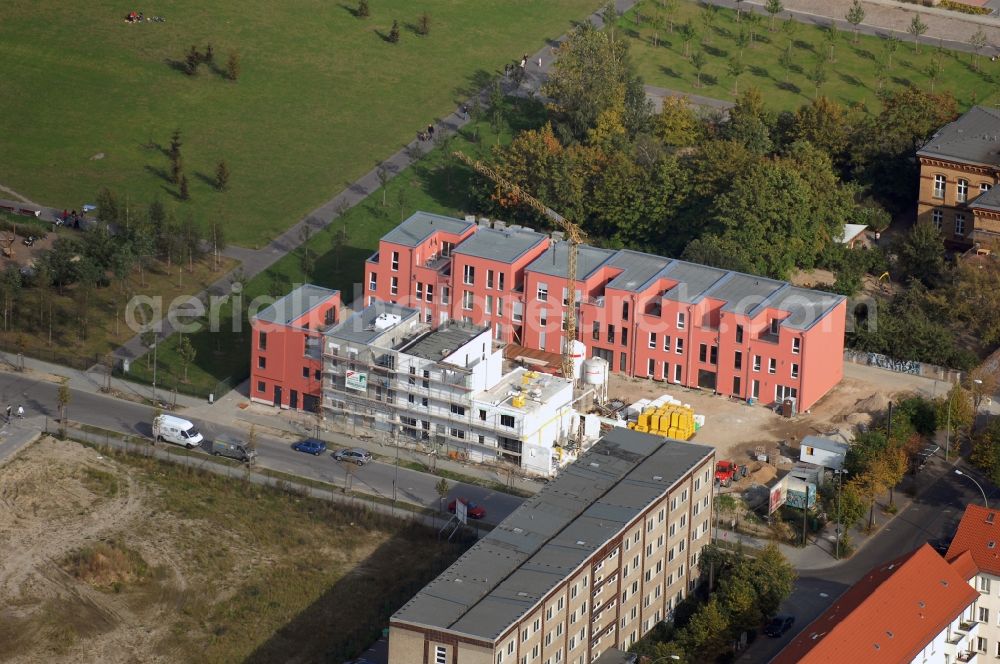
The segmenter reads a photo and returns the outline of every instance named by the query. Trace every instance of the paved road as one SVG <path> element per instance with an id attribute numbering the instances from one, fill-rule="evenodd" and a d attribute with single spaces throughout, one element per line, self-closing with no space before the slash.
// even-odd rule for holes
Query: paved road
<path id="1" fill-rule="evenodd" d="M 936 478 L 913 503 L 888 524 L 851 559 L 842 565 L 812 572 L 800 570 L 800 577 L 790 598 L 783 604 L 781 611 L 796 615 L 796 623 L 792 630 L 780 639 L 761 637 L 744 652 L 738 661 L 763 663 L 769 661 L 797 634 L 831 605 L 842 593 L 874 567 L 913 550 L 929 540 L 948 539 L 953 535 L 967 504 L 972 503 L 982 504 L 982 494 L 969 479 L 958 476 L 940 459 L 936 459 L 930 472 L 937 473 Z M 986 482 L 976 471 L 961 463 L 957 466 L 969 474 L 982 484 L 990 500 L 1000 499 L 1000 490 Z"/>
<path id="2" fill-rule="evenodd" d="M 375 462 L 358 469 L 353 465 L 352 488 L 356 490 L 391 499 L 395 488 L 398 500 L 431 508 L 437 508 L 438 497 L 435 487 L 440 477 L 395 466 L 391 463 Z M 68 415 L 70 420 L 135 435 L 150 436 L 151 409 L 147 406 L 120 400 L 90 391 L 72 389 Z M 258 436 L 258 463 L 263 467 L 341 486 L 348 479 L 344 467 L 333 460 L 329 453 L 316 457 L 292 450 L 289 442 L 272 437 Z M 0 373 L 0 404 L 23 404 L 29 415 L 46 415 L 53 418 L 57 415 L 56 399 L 57 385 L 18 374 Z M 487 523 L 498 523 L 523 502 L 521 498 L 474 485 L 453 482 L 450 497 L 461 496 L 481 504 L 487 511 Z M 214 422 L 191 418 L 209 440 L 221 434 L 245 436 L 247 429 L 221 425 Z"/>

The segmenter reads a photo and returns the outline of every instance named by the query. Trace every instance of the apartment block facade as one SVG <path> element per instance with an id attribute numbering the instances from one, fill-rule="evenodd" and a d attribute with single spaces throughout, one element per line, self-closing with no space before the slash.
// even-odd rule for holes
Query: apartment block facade
<path id="1" fill-rule="evenodd" d="M 321 351 L 322 329 L 338 322 L 341 308 L 340 292 L 311 285 L 304 285 L 262 310 L 250 319 L 252 333 L 250 397 L 256 402 L 311 412 L 318 412 L 323 374 L 323 361 Z"/>
<path id="2" fill-rule="evenodd" d="M 1000 512 L 976 505 L 968 505 L 947 553 L 946 557 L 978 594 L 975 618 L 979 624 L 978 631 L 972 643 L 972 649 L 986 658 L 993 660 L 1000 657 L 1000 560 L 997 556 L 997 548 L 1000 544 Z"/>
<path id="3" fill-rule="evenodd" d="M 700 549 L 710 541 L 714 448 L 664 439 L 618 428 L 606 436 L 408 602 L 390 619 L 389 664 L 591 664 L 610 648 L 626 649 L 662 620 L 670 620 L 677 605 L 698 584 Z"/>
<path id="4" fill-rule="evenodd" d="M 993 248 L 1000 236 L 1000 192 L 995 189 L 1000 180 L 1000 111 L 977 105 L 954 121 L 939 130 L 917 153 L 920 164 L 920 179 L 918 205 L 918 221 L 925 220 L 934 224 L 942 234 L 945 244 L 958 249 L 967 249 L 976 244 Z"/>
<path id="5" fill-rule="evenodd" d="M 787 283 L 633 251 L 580 246 L 574 300 L 578 340 L 585 344 L 587 355 L 607 359 L 612 371 L 771 403 L 794 397 L 800 409 L 808 409 L 841 379 L 847 299 L 837 295 L 794 287 Z M 365 302 L 387 301 L 420 309 L 422 320 L 433 327 L 449 319 L 490 326 L 495 341 L 561 354 L 565 341 L 567 303 L 567 242 L 522 228 L 417 213 L 381 239 L 379 251 L 366 261 Z"/>

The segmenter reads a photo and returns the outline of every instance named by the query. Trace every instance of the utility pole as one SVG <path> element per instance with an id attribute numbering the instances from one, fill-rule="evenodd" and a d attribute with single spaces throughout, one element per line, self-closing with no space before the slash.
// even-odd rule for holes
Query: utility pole
<path id="1" fill-rule="evenodd" d="M 153 372 L 152 387 L 154 406 L 157 404 L 156 383 L 157 385 L 157 356 L 158 338 L 155 338 L 153 346 L 154 353 L 153 364 Z"/>
<path id="2" fill-rule="evenodd" d="M 837 511 L 837 526 L 835 552 L 835 559 L 840 560 L 839 551 L 842 535 L 841 512 L 842 479 L 843 474 L 848 472 L 842 468 L 834 472 L 838 475 Z"/>

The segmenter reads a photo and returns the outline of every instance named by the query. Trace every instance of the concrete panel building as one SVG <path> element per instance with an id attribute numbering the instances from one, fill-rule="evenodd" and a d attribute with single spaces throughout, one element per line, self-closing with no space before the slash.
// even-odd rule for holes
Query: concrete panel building
<path id="1" fill-rule="evenodd" d="M 659 622 L 671 619 L 677 604 L 696 586 L 701 548 L 710 541 L 715 448 L 670 440 L 625 429 L 615 429 L 510 516 L 401 608 L 390 620 L 389 664 L 590 664 L 611 648 L 626 649 Z"/>

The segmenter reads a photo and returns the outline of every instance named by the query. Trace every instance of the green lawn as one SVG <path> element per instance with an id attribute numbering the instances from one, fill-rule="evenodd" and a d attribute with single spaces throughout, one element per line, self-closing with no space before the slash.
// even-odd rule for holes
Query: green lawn
<path id="1" fill-rule="evenodd" d="M 599 0 L 373 0 L 370 19 L 354 17 L 355 0 L 224 1 L 158 0 L 141 6 L 147 16 L 163 15 L 166 23 L 125 24 L 122 17 L 133 5 L 59 0 L 7 0 L 0 5 L 0 69 L 4 83 L 0 103 L 0 183 L 47 205 L 72 208 L 93 200 L 100 187 L 108 186 L 134 202 L 161 198 L 181 214 L 193 213 L 197 219 L 222 218 L 231 243 L 259 247 L 414 137 L 416 130 L 452 110 L 506 63 L 540 47 L 597 8 Z M 177 188 L 166 180 L 169 163 L 164 150 L 175 127 L 183 132 L 182 155 L 192 197 L 188 203 L 177 200 Z M 178 71 L 192 44 L 202 50 L 211 42 L 218 72 L 203 64 L 196 78 Z M 210 184 L 217 163 L 226 159 L 231 175 L 229 192 L 217 193 Z M 235 84 L 220 75 L 230 52 L 240 52 L 243 73 Z M 424 10 L 432 16 L 430 36 L 419 37 L 412 27 Z M 395 18 L 402 27 L 401 42 L 394 45 L 383 40 Z"/>
<path id="2" fill-rule="evenodd" d="M 418 210 L 457 215 L 473 210 L 474 204 L 467 199 L 469 170 L 444 154 L 457 149 L 476 156 L 486 155 L 498 138 L 486 119 L 466 126 L 449 144 L 440 146 L 388 183 L 384 191 L 380 188 L 328 228 L 312 236 L 305 245 L 316 254 L 315 266 L 308 275 L 303 271 L 302 249 L 285 256 L 269 269 L 248 282 L 244 290 L 245 302 L 260 295 L 280 296 L 290 291 L 294 284 L 309 282 L 341 290 L 346 305 L 356 300 L 363 277 L 363 263 L 377 248 L 379 239 L 403 219 Z M 203 396 L 213 391 L 217 397 L 249 376 L 250 346 L 249 327 L 244 324 L 242 332 L 232 333 L 231 308 L 223 310 L 221 330 L 217 332 L 206 330 L 189 336 L 198 354 L 188 370 L 188 383 L 183 381 L 183 368 L 177 353 L 178 334 L 170 338 L 157 349 L 158 385 Z M 514 126 L 502 127 L 499 140 L 507 144 L 515 130 L 541 124 L 545 116 L 544 109 L 537 103 L 508 98 L 506 115 Z M 148 356 L 132 364 L 132 377 L 149 382 L 152 376 Z M 346 241 L 339 246 L 335 240 L 346 231 Z"/>
<path id="3" fill-rule="evenodd" d="M 932 88 L 929 72 L 936 57 L 941 63 L 934 87 L 935 91 L 950 91 L 964 108 L 976 103 L 1000 103 L 1000 91 L 994 65 L 988 58 L 980 58 L 983 72 L 976 72 L 973 66 L 973 55 L 922 45 L 916 54 L 912 40 L 901 42 L 892 57 L 891 67 L 887 66 L 886 40 L 861 35 L 856 45 L 852 32 L 838 32 L 833 48 L 834 61 L 825 61 L 830 49 L 825 29 L 795 22 L 792 34 L 783 30 L 781 17 L 776 17 L 774 31 L 769 30 L 770 19 L 765 15 L 757 31 L 756 43 L 744 47 L 742 55 L 743 72 L 738 81 L 740 90 L 752 85 L 761 90 L 766 103 L 776 110 L 792 110 L 811 100 L 817 92 L 810 74 L 824 61 L 825 81 L 819 88 L 820 93 L 844 105 L 860 102 L 877 109 L 878 62 L 885 62 L 884 89 L 912 85 L 927 90 Z M 670 31 L 666 13 L 658 8 L 658 2 L 646 3 L 642 25 L 636 27 L 634 10 L 620 19 L 616 30 L 630 37 L 632 57 L 646 83 L 676 90 L 722 99 L 734 99 L 734 78 L 730 73 L 730 60 L 739 57 L 738 37 L 742 29 L 750 32 L 746 19 L 737 25 L 735 11 L 719 9 L 711 29 L 707 28 L 703 18 L 706 10 L 693 2 L 682 0 L 673 15 L 674 29 Z M 698 36 L 690 41 L 690 53 L 701 52 L 704 57 L 700 86 L 691 57 L 686 57 L 682 26 L 689 19 Z M 655 16 L 658 10 L 663 18 L 658 47 L 653 44 Z M 781 56 L 790 42 L 792 46 L 787 70 L 781 63 Z"/>

